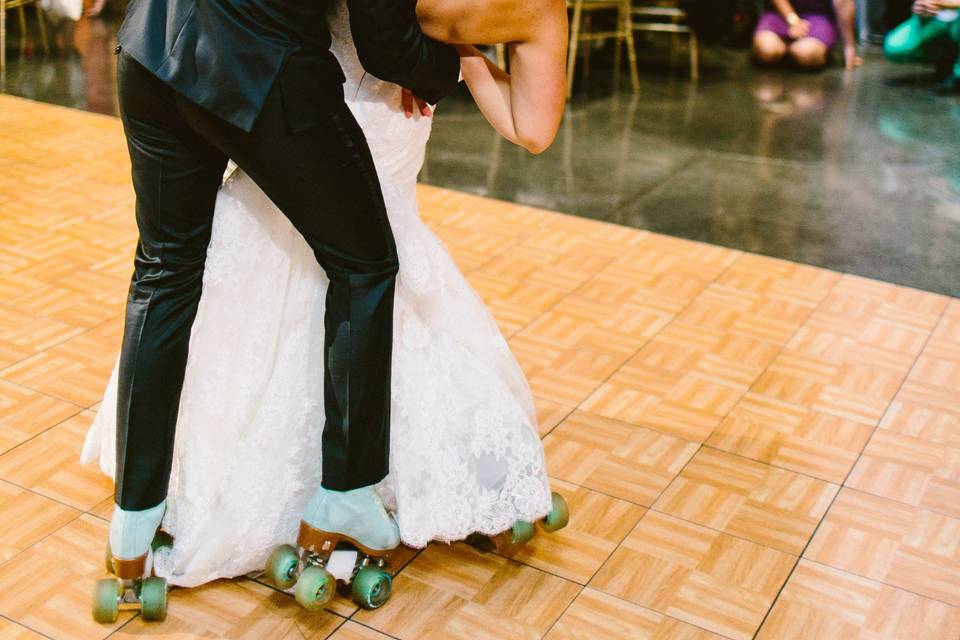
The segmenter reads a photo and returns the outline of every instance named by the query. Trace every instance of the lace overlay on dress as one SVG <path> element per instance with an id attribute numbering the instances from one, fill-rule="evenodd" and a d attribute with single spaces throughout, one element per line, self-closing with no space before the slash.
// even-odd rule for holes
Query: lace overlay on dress
<path id="1" fill-rule="evenodd" d="M 177 539 L 174 548 L 156 558 L 158 573 L 178 585 L 191 586 L 260 569 L 273 546 L 294 541 L 302 509 L 320 481 L 321 435 L 323 423 L 323 313 L 327 280 L 302 237 L 248 177 L 238 170 L 225 183 L 219 195 L 205 272 L 203 295 L 191 337 L 164 528 Z M 400 107 L 399 88 L 363 72 L 352 43 L 345 4 L 339 1 L 330 16 L 335 52 L 347 78 L 344 95 L 367 137 L 378 171 L 400 258 L 395 310 L 390 473 L 378 489 L 386 505 L 396 514 L 404 544 L 420 548 L 432 540 L 454 541 L 476 532 L 496 535 L 520 519 L 533 521 L 550 511 L 550 490 L 530 392 L 521 371 L 492 318 L 436 236 L 420 221 L 415 186 L 430 130 L 430 118 L 405 118 Z M 97 460 L 105 474 L 115 473 L 116 369 L 84 446 L 84 461 Z"/>

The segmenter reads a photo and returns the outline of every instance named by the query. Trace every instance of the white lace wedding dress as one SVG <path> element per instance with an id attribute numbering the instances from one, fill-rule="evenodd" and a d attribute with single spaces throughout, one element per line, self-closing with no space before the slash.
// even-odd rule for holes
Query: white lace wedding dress
<path id="1" fill-rule="evenodd" d="M 294 542 L 303 507 L 320 482 L 323 405 L 323 316 L 327 280 L 302 237 L 248 177 L 239 171 L 226 181 L 219 195 L 199 310 L 193 329 L 182 397 L 164 528 L 174 536 L 176 545 L 156 558 L 157 572 L 174 584 L 188 586 L 258 570 L 275 545 Z M 342 0 L 330 12 L 334 51 L 345 72 L 347 101 L 366 134 L 378 171 L 401 262 L 395 302 L 390 473 L 379 489 L 385 504 L 396 515 L 404 544 L 420 548 L 432 540 L 457 541 L 474 532 L 493 534 L 506 530 L 518 519 L 533 521 L 550 511 L 551 498 L 529 387 L 493 320 L 436 236 L 419 219 L 415 187 L 432 120 L 403 117 L 398 87 L 364 74 L 352 43 L 346 10 Z M 115 468 L 115 417 L 117 372 L 113 372 L 101 409 L 87 436 L 82 457 L 112 476 Z"/>

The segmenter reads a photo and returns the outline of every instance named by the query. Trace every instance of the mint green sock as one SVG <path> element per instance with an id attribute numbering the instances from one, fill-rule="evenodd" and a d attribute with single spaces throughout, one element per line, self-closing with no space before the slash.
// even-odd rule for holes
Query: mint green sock
<path id="1" fill-rule="evenodd" d="M 110 540 L 111 552 L 115 557 L 123 559 L 134 559 L 147 552 L 160 525 L 166 508 L 165 500 L 157 506 L 138 511 L 128 511 L 116 506 L 110 526 Z"/>

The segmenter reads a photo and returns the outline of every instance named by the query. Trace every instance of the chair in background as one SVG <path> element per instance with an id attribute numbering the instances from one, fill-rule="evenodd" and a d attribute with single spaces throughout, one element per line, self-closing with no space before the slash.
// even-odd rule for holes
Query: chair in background
<path id="1" fill-rule="evenodd" d="M 619 73 L 622 46 L 626 45 L 629 63 L 631 85 L 634 92 L 639 89 L 636 54 L 634 45 L 631 0 L 567 0 L 567 5 L 573 12 L 570 27 L 570 41 L 568 57 L 567 82 L 567 97 L 571 97 L 579 42 L 589 43 L 611 39 L 616 40 L 615 59 L 615 73 Z M 597 11 L 616 11 L 616 27 L 610 31 L 592 31 L 592 14 Z M 584 47 L 584 74 L 587 75 L 589 68 L 589 55 L 591 46 Z"/>
<path id="2" fill-rule="evenodd" d="M 36 12 L 42 47 L 45 53 L 49 53 L 49 47 L 45 21 L 39 0 L 0 0 L 0 71 L 4 71 L 6 66 L 6 15 L 9 10 L 17 9 L 21 34 L 21 57 L 25 50 L 27 27 L 25 6 L 34 5 Z"/>
<path id="3" fill-rule="evenodd" d="M 690 72 L 691 79 L 695 81 L 699 79 L 699 44 L 697 36 L 688 23 L 686 12 L 681 8 L 675 0 L 656 0 L 652 2 L 648 1 L 636 2 L 632 9 L 633 27 L 635 31 L 664 32 L 674 34 L 673 47 L 675 51 L 677 34 L 687 34 L 689 38 Z"/>

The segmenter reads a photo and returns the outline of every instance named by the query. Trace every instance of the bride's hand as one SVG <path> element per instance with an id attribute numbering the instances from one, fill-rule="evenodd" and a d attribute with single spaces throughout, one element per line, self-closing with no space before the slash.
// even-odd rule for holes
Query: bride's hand
<path id="1" fill-rule="evenodd" d="M 432 110 L 427 102 L 416 97 L 411 90 L 403 87 L 401 96 L 403 109 L 406 117 L 409 118 L 413 116 L 415 107 L 419 112 L 421 116 L 428 117 L 432 117 Z"/>

